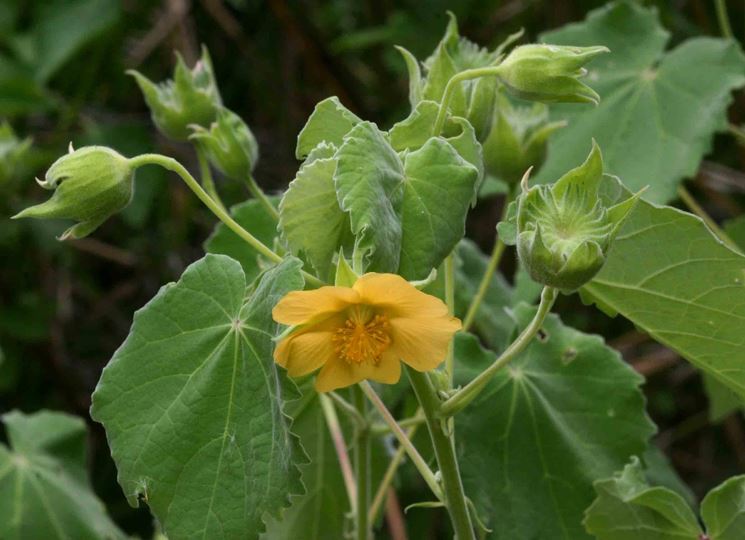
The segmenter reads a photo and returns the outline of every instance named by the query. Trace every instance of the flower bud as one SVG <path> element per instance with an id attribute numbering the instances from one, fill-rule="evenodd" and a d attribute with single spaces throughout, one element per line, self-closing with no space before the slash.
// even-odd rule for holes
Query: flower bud
<path id="1" fill-rule="evenodd" d="M 258 145 L 254 136 L 250 129 L 238 115 L 227 109 L 223 108 L 218 112 L 216 120 L 207 130 L 200 126 L 191 126 L 194 131 L 190 137 L 204 152 L 212 165 L 229 178 L 237 180 L 246 180 L 251 174 L 258 160 Z"/>
<path id="2" fill-rule="evenodd" d="M 555 131 L 564 126 L 566 122 L 549 122 L 548 109 L 544 104 L 536 103 L 529 107 L 514 107 L 506 96 L 498 94 L 494 122 L 491 132 L 483 144 L 484 163 L 487 173 L 496 177 L 510 185 L 516 185 L 527 169 L 540 167 L 545 162 L 548 137 Z"/>
<path id="3" fill-rule="evenodd" d="M 153 121 L 158 129 L 169 138 L 179 141 L 186 141 L 191 133 L 189 126 L 193 124 L 206 127 L 214 121 L 221 104 L 221 99 L 215 79 L 211 60 L 207 49 L 203 48 L 201 58 L 190 71 L 185 64 L 182 57 L 177 53 L 177 62 L 173 80 L 167 80 L 159 84 L 154 83 L 135 70 L 130 70 L 126 73 L 134 76 L 151 111 Z"/>
<path id="4" fill-rule="evenodd" d="M 516 47 L 499 66 L 499 78 L 512 93 L 518 97 L 525 99 L 546 102 L 574 102 L 598 104 L 599 95 L 592 89 L 578 80 L 588 72 L 583 66 L 599 54 L 610 51 L 604 46 L 581 47 L 535 44 Z"/>
<path id="5" fill-rule="evenodd" d="M 534 281 L 568 292 L 576 290 L 592 279 L 603 266 L 607 252 L 620 226 L 636 203 L 641 192 L 613 206 L 607 206 L 599 195 L 600 182 L 603 178 L 603 163 L 599 147 L 593 141 L 593 148 L 585 163 L 569 172 L 552 185 L 540 185 L 527 189 L 527 172 L 523 182 L 523 191 L 517 201 L 516 227 L 518 256 Z"/>
<path id="6" fill-rule="evenodd" d="M 79 222 L 64 232 L 59 239 L 81 238 L 90 234 L 108 218 L 128 205 L 132 197 L 134 170 L 128 159 L 109 148 L 97 146 L 83 147 L 75 152 L 70 145 L 70 152 L 53 163 L 47 172 L 44 181 L 36 180 L 42 188 L 54 190 L 52 197 L 45 202 L 25 209 L 12 218 L 52 218 L 71 219 Z"/>

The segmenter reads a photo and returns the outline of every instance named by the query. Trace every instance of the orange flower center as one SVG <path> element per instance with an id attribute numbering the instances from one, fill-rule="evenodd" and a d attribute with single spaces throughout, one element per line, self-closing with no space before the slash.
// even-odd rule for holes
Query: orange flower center
<path id="1" fill-rule="evenodd" d="M 373 313 L 371 309 L 366 306 L 355 306 L 349 311 L 349 315 L 343 326 L 335 330 L 333 338 L 336 353 L 342 359 L 350 364 L 372 363 L 376 365 L 380 362 L 381 356 L 388 348 L 391 342 L 388 318 L 384 315 Z"/>

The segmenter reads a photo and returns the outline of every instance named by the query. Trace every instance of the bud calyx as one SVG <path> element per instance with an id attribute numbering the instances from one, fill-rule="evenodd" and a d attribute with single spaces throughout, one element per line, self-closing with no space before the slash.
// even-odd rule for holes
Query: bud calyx
<path id="1" fill-rule="evenodd" d="M 583 66 L 600 54 L 610 51 L 604 46 L 580 47 L 537 44 L 517 46 L 499 66 L 499 78 L 512 93 L 520 98 L 546 102 L 573 102 L 598 104 L 599 95 L 591 88 L 578 80 L 588 72 Z"/>
<path id="2" fill-rule="evenodd" d="M 209 126 L 215 119 L 222 102 L 214 75 L 212 64 L 207 49 L 203 47 L 202 56 L 192 69 L 187 68 L 182 57 L 177 52 L 177 62 L 173 79 L 156 84 L 135 70 L 130 70 L 126 73 L 134 76 L 151 111 L 153 121 L 158 129 L 169 138 L 180 141 L 186 141 L 191 133 L 190 125 Z"/>
<path id="3" fill-rule="evenodd" d="M 229 178 L 237 180 L 246 180 L 251 174 L 259 158 L 259 151 L 257 142 L 251 130 L 239 116 L 228 109 L 223 108 L 217 113 L 217 118 L 208 129 L 196 125 L 192 126 L 193 132 L 190 138 L 202 149 L 212 165 Z"/>
<path id="4" fill-rule="evenodd" d="M 71 238 L 81 238 L 90 234 L 112 215 L 126 207 L 132 198 L 134 170 L 128 159 L 108 147 L 90 146 L 75 151 L 70 147 L 71 151 L 54 162 L 47 172 L 43 181 L 36 180 L 42 188 L 55 191 L 52 197 L 43 203 L 27 208 L 13 217 L 52 218 L 71 219 L 79 222 L 61 234 L 60 240 Z"/>
<path id="5" fill-rule="evenodd" d="M 522 193 L 517 200 L 516 226 L 518 255 L 533 279 L 542 284 L 568 292 L 574 291 L 592 279 L 599 271 L 605 262 L 606 255 L 620 226 L 633 208 L 641 192 L 613 206 L 607 206 L 599 196 L 599 189 L 603 176 L 603 166 L 601 154 L 597 145 L 593 142 L 593 148 L 585 163 L 569 172 L 552 185 L 540 185 L 527 189 L 527 174 L 524 180 Z"/>

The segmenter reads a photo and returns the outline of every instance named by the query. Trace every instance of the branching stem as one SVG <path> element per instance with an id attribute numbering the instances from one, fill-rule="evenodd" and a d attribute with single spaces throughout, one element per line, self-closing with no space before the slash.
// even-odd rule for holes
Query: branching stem
<path id="1" fill-rule="evenodd" d="M 129 159 L 134 168 L 146 165 L 158 165 L 179 175 L 186 184 L 205 205 L 231 230 L 260 254 L 273 262 L 281 262 L 283 258 L 269 248 L 238 223 L 208 194 L 183 165 L 173 158 L 158 154 L 143 154 Z M 303 275 L 307 283 L 316 286 L 321 286 L 325 284 L 315 276 L 303 271 Z"/>
<path id="2" fill-rule="evenodd" d="M 434 474 L 409 438 L 400 426 L 372 387 L 366 380 L 358 384 L 360 388 L 377 410 L 405 450 L 414 465 L 432 491 L 435 496 L 442 500 L 442 494 L 438 483 Z"/>

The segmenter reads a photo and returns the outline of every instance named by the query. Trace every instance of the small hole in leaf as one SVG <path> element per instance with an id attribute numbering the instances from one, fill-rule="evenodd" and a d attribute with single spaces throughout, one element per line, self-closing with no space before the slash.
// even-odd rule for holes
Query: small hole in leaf
<path id="1" fill-rule="evenodd" d="M 578 351 L 573 347 L 569 347 L 563 351 L 561 358 L 562 364 L 566 365 L 570 364 L 578 355 Z"/>
<path id="2" fill-rule="evenodd" d="M 549 340 L 549 333 L 543 329 L 540 329 L 537 333 L 537 338 L 540 342 L 545 343 Z"/>

